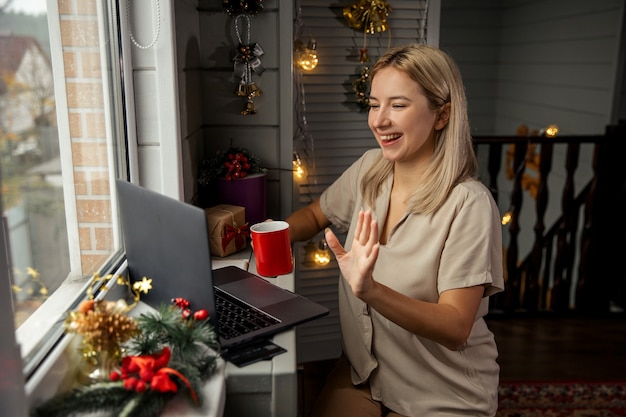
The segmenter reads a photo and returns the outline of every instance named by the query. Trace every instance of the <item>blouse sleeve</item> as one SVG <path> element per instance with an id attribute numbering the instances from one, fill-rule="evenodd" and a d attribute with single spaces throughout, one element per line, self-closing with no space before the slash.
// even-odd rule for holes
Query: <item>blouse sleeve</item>
<path id="1" fill-rule="evenodd" d="M 480 185 L 478 190 L 474 189 L 459 199 L 457 212 L 451 224 L 441 258 L 438 285 L 439 293 L 451 289 L 487 284 L 485 295 L 488 296 L 504 290 L 502 254 L 502 241 L 499 211 L 488 190 Z"/>

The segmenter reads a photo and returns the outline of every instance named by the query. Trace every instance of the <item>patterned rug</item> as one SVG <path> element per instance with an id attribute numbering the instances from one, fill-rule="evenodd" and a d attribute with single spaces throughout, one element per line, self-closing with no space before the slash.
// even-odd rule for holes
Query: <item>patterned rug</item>
<path id="1" fill-rule="evenodd" d="M 626 382 L 600 382 L 582 383 L 578 382 L 536 383 L 522 382 L 518 383 L 502 382 L 499 391 L 499 409 L 495 417 L 611 417 L 626 416 Z"/>

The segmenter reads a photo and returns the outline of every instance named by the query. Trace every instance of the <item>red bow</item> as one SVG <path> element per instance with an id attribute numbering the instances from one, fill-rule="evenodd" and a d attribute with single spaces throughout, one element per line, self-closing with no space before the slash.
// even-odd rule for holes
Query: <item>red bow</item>
<path id="1" fill-rule="evenodd" d="M 247 223 L 242 226 L 238 228 L 228 225 L 224 225 L 224 235 L 222 239 L 222 247 L 224 251 L 230 242 L 235 238 L 235 243 L 237 250 L 244 246 L 245 238 L 249 236 L 249 228 Z"/>
<path id="2" fill-rule="evenodd" d="M 115 371 L 111 373 L 111 380 L 116 381 L 122 378 L 124 389 L 142 392 L 149 388 L 154 391 L 161 392 L 178 392 L 178 386 L 170 379 L 169 375 L 172 374 L 178 377 L 188 388 L 195 403 L 199 402 L 196 394 L 187 378 L 178 371 L 172 368 L 167 367 L 171 356 L 170 349 L 166 346 L 158 353 L 152 355 L 132 356 L 127 356 L 122 359 L 122 367 L 120 372 Z"/>

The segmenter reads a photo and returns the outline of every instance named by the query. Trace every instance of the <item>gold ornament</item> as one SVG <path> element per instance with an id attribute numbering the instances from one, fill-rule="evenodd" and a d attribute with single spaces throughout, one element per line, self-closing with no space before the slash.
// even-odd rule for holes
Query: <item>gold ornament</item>
<path id="1" fill-rule="evenodd" d="M 245 108 L 241 111 L 241 115 L 252 115 L 256 114 L 256 110 L 254 106 L 252 99 L 248 99 L 246 103 Z"/>
<path id="2" fill-rule="evenodd" d="M 256 85 L 257 84 L 253 82 L 247 85 L 247 92 L 248 97 L 257 97 L 261 95 L 262 93 L 261 89 Z"/>
<path id="3" fill-rule="evenodd" d="M 366 34 L 372 34 L 384 32 L 389 28 L 387 21 L 387 17 L 392 9 L 388 2 L 381 0 L 358 0 L 354 5 L 344 7 L 343 12 L 343 16 L 347 21 L 349 26 L 358 30 L 364 30 Z"/>
<path id="4" fill-rule="evenodd" d="M 82 302 L 76 311 L 70 312 L 65 322 L 66 332 L 80 335 L 82 339 L 83 372 L 78 377 L 79 382 L 86 384 L 108 380 L 109 373 L 119 362 L 122 356 L 123 344 L 139 333 L 139 329 L 135 320 L 127 315 L 129 307 L 124 300 L 110 301 L 89 299 Z"/>
<path id="5" fill-rule="evenodd" d="M 359 77 L 353 82 L 353 91 L 355 92 L 356 100 L 358 104 L 362 110 L 367 110 L 369 107 L 369 100 L 367 96 L 367 84 L 369 77 L 369 66 L 363 66 L 360 73 Z"/>
<path id="6" fill-rule="evenodd" d="M 247 97 L 247 87 L 244 81 L 242 80 L 238 85 L 237 89 L 235 91 L 235 95 L 239 97 Z"/>

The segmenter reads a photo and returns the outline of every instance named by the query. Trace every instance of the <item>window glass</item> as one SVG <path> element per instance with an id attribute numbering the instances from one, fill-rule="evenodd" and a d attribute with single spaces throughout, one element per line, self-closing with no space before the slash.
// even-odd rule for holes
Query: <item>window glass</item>
<path id="1" fill-rule="evenodd" d="M 126 160 L 121 153 L 125 147 L 113 138 L 123 138 L 119 64 L 114 21 L 108 14 L 116 12 L 108 1 L 86 0 L 63 1 L 29 0 L 12 0 L 0 5 L 0 181 L 2 189 L 2 211 L 7 233 L 5 239 L 11 264 L 7 275 L 11 281 L 15 325 L 24 358 L 42 347 L 40 343 L 52 329 L 58 331 L 65 313 L 83 294 L 93 274 L 105 274 L 113 267 L 119 251 L 119 234 L 111 191 L 114 178 L 124 171 L 119 161 Z"/>

